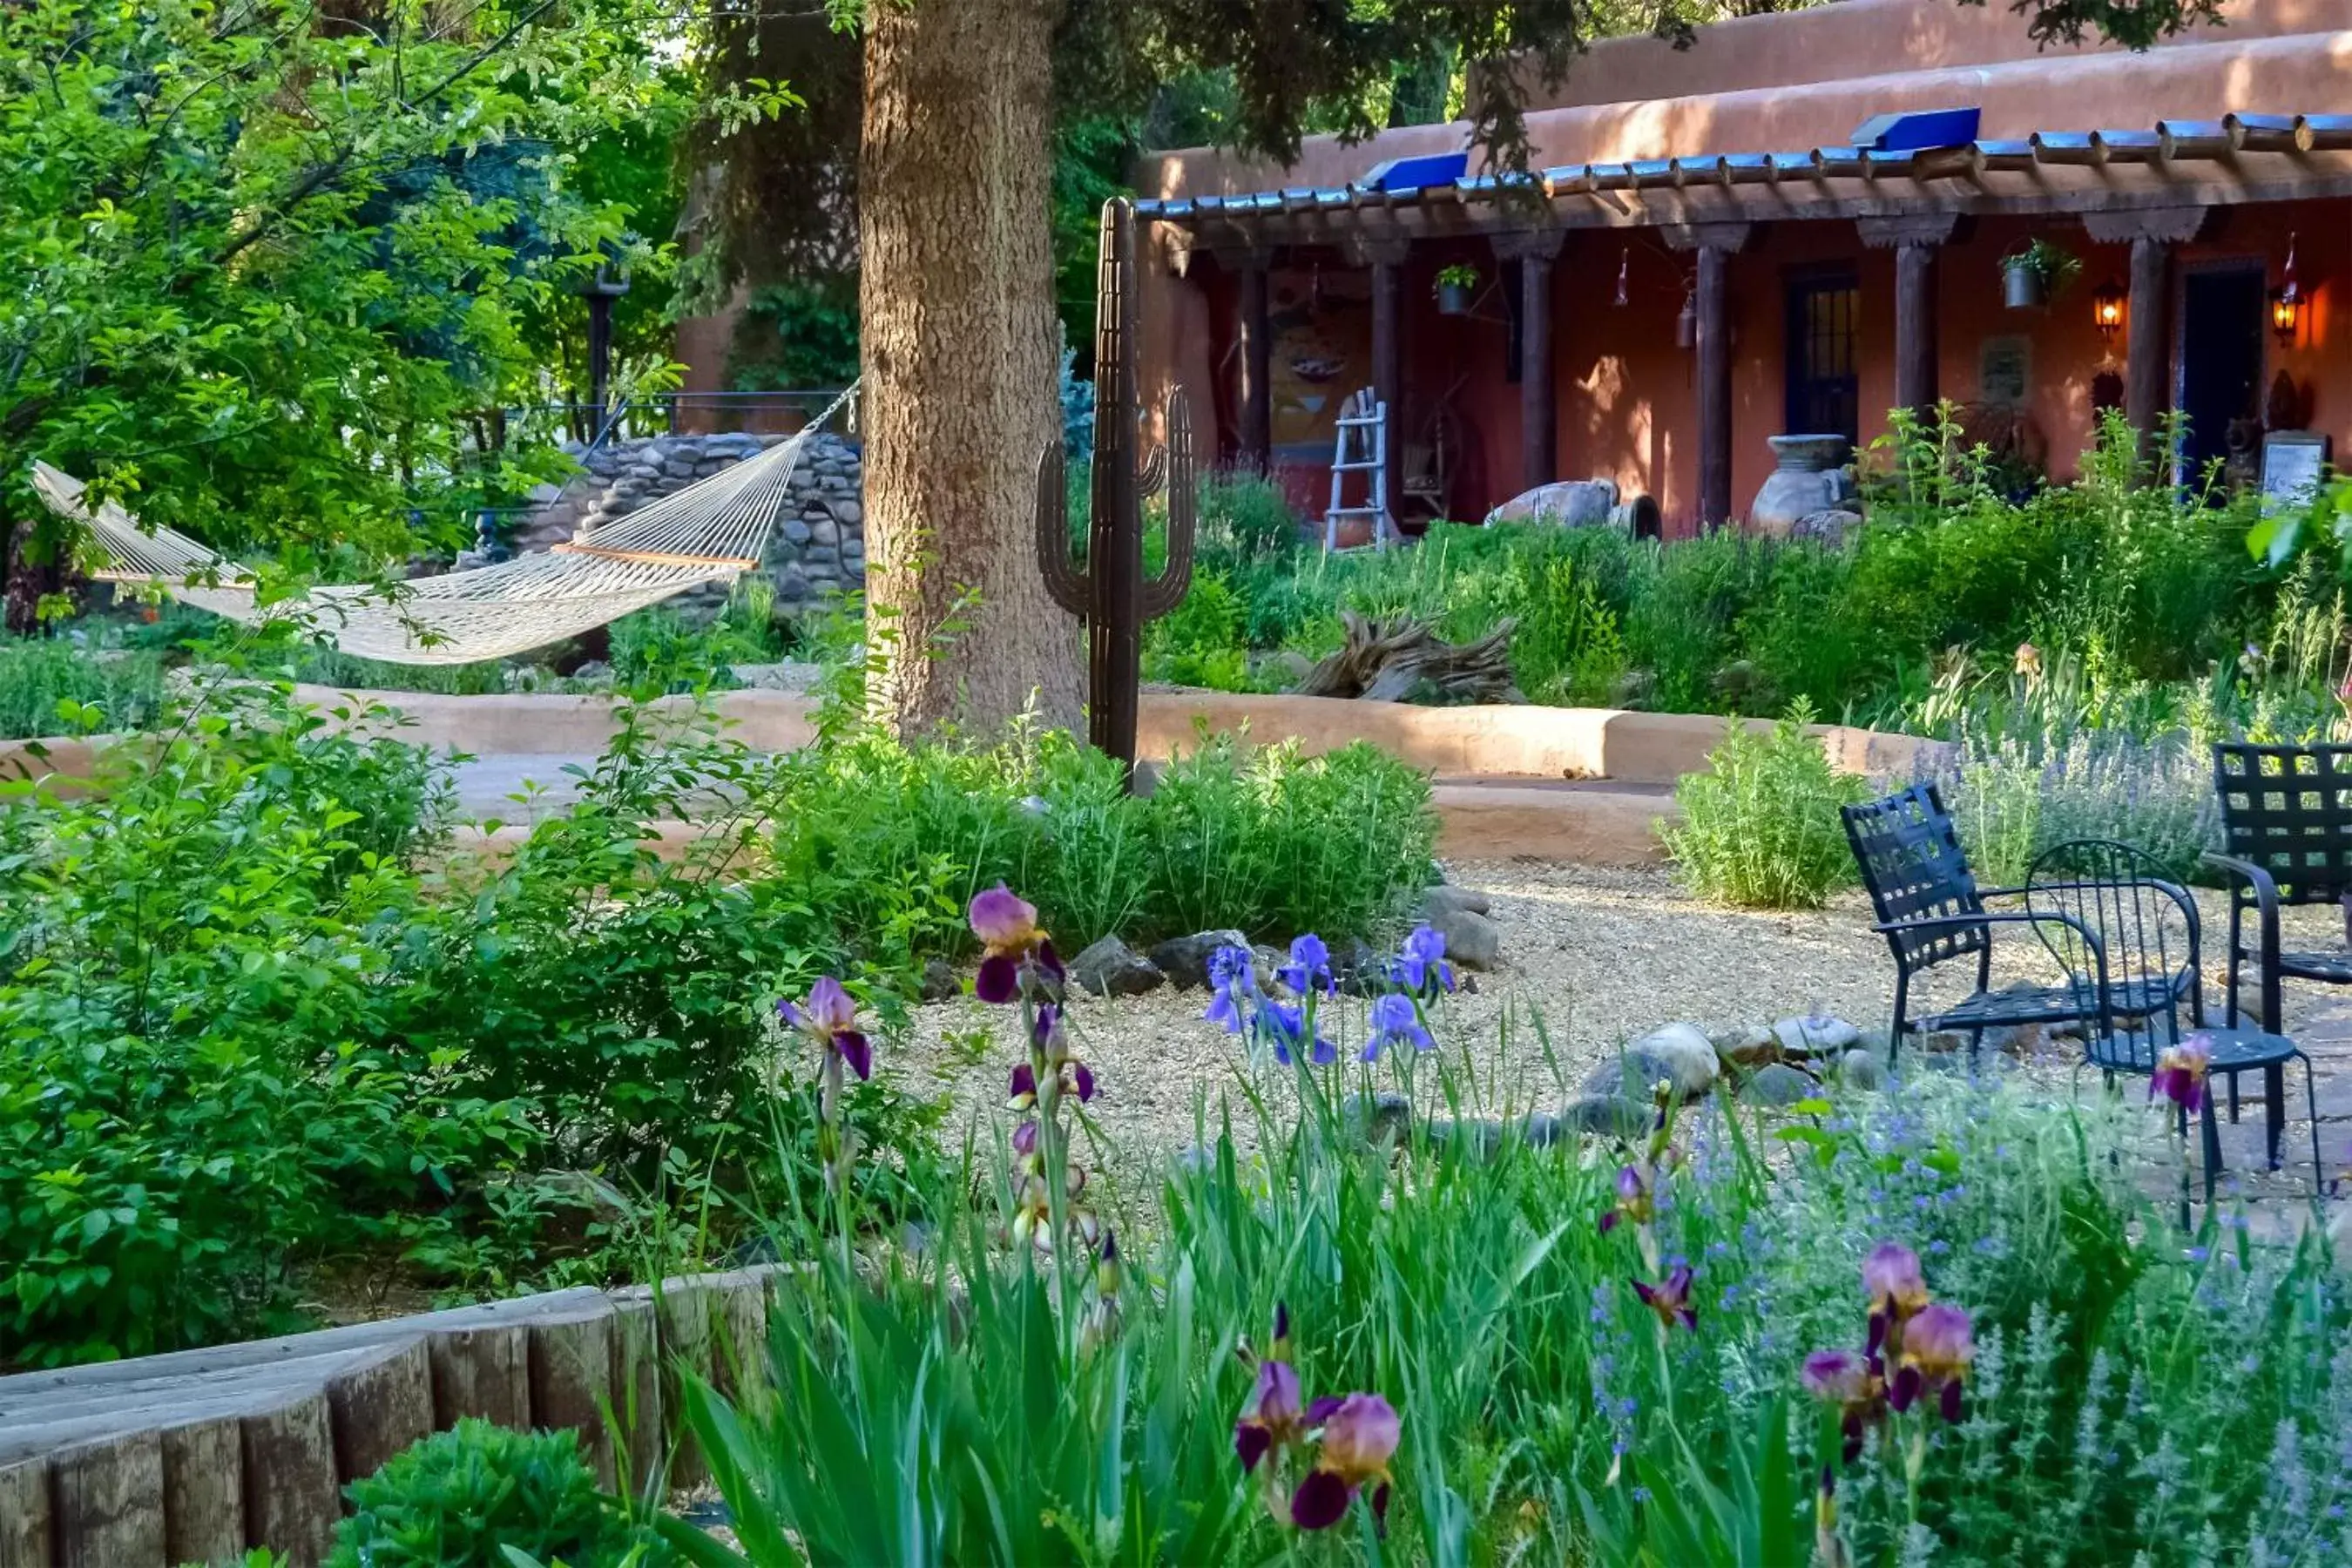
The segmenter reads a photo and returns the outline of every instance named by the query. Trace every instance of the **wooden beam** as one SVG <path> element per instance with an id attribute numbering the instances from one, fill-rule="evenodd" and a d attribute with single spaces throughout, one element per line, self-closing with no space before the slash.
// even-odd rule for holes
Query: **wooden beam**
<path id="1" fill-rule="evenodd" d="M 1520 374 L 1523 489 L 1533 489 L 1556 478 L 1555 385 L 1552 372 L 1554 266 L 1565 234 L 1557 227 L 1515 230 L 1492 237 L 1492 246 L 1498 258 L 1520 263 Z"/>
<path id="2" fill-rule="evenodd" d="M 1239 268 L 1238 338 L 1240 350 L 1239 451 L 1241 463 L 1246 470 L 1262 475 L 1269 469 L 1271 454 L 1271 395 L 1270 378 L 1271 334 L 1265 251 L 1260 249 Z"/>
<path id="3" fill-rule="evenodd" d="M 1729 248 L 1707 244 L 1697 248 L 1696 289 L 1697 322 L 1696 354 L 1699 524 L 1703 531 L 1727 524 L 1731 516 L 1732 437 L 1727 268 Z"/>
<path id="4" fill-rule="evenodd" d="M 1884 249 L 1914 245 L 1937 246 L 1952 241 L 1965 216 L 1955 210 L 1945 210 L 1897 215 L 1865 216 L 1856 220 L 1857 234 L 1866 247 Z"/>
<path id="5" fill-rule="evenodd" d="M 1937 243 L 1914 240 L 1898 245 L 1895 253 L 1896 381 L 1895 404 L 1923 416 L 1933 411 L 1937 396 L 1937 353 L 1936 281 Z"/>
<path id="6" fill-rule="evenodd" d="M 1402 439 L 1401 305 L 1403 247 L 1374 258 L 1371 268 L 1371 367 L 1375 398 L 1387 405 L 1388 428 L 1384 449 L 1383 483 L 1391 518 L 1402 496 Z"/>
<path id="7" fill-rule="evenodd" d="M 2165 207 L 2086 211 L 2082 216 L 2085 230 L 2094 240 L 2107 244 L 2133 244 L 2143 238 L 2171 244 L 2187 243 L 2198 237 L 2210 219 L 2209 208 L 2170 206 Z"/>
<path id="8" fill-rule="evenodd" d="M 2169 313 L 2172 243 L 2163 238 L 2145 234 L 2133 239 L 2130 255 L 2126 384 L 2126 414 L 2139 434 L 2140 458 L 2149 467 L 2151 482 L 2160 482 L 2158 445 L 2170 349 Z"/>

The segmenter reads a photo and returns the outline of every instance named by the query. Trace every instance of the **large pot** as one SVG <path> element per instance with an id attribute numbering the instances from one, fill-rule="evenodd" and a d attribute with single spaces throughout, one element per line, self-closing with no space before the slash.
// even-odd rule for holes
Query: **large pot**
<path id="1" fill-rule="evenodd" d="M 2047 303 L 2046 283 L 2041 269 L 2026 257 L 2007 258 L 2003 263 L 2004 305 L 2011 310 L 2039 309 Z"/>
<path id="2" fill-rule="evenodd" d="M 1443 314 L 1455 316 L 1466 316 L 1472 312 L 1474 286 L 1456 282 L 1441 282 L 1436 289 L 1437 310 Z"/>
<path id="3" fill-rule="evenodd" d="M 1800 521 L 1827 510 L 1856 510 L 1854 484 L 1845 467 L 1850 456 L 1850 442 L 1839 434 L 1794 434 L 1768 438 L 1777 458 L 1777 468 L 1759 490 L 1747 515 L 1752 530 L 1777 538 L 1790 538 Z"/>

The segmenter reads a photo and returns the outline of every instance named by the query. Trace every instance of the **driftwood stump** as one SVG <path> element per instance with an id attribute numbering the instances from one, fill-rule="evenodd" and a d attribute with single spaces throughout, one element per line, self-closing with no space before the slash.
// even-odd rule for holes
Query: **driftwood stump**
<path id="1" fill-rule="evenodd" d="M 1439 639 L 1431 625 L 1406 617 L 1370 619 L 1342 610 L 1345 639 L 1342 648 L 1317 664 L 1297 689 L 1299 695 L 1339 697 L 1379 701 L 1402 701 L 1417 695 L 1425 700 L 1456 704 L 1511 702 L 1522 700 L 1513 684 L 1507 652 L 1514 623 L 1507 618 L 1486 636 L 1468 645 L 1451 645 Z"/>

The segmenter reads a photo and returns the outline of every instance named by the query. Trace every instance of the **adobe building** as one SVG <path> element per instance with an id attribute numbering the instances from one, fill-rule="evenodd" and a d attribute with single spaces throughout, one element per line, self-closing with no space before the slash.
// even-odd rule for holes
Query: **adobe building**
<path id="1" fill-rule="evenodd" d="M 2226 23 L 2139 54 L 2102 47 L 2037 50 L 2006 7 L 1931 0 L 1844 0 L 1705 27 L 1688 51 L 1646 37 L 1598 42 L 1528 114 L 1536 174 L 1517 185 L 1479 171 L 1463 123 L 1400 128 L 1351 146 L 1313 138 L 1288 169 L 1201 149 L 1151 155 L 1141 171 L 1140 384 L 1148 407 L 1180 383 L 1219 459 L 1276 471 L 1305 512 L 1323 510 L 1338 405 L 1355 387 L 1372 386 L 1391 408 L 1389 489 L 1405 516 L 1470 518 L 1538 483 L 1600 477 L 1657 501 L 1669 537 L 1744 516 L 1775 465 L 1772 436 L 1833 432 L 1864 446 L 1885 430 L 1888 408 L 1962 404 L 1968 429 L 2061 479 L 2072 476 L 2105 399 L 2148 430 L 2172 407 L 2190 420 L 2176 472 L 2229 454 L 2251 476 L 2275 446 L 2282 474 L 2352 443 L 2352 0 L 2235 0 Z M 2056 289 L 2011 282 L 2004 262 L 2040 239 L 2079 265 Z M 1477 280 L 1440 305 L 1439 274 Z"/>

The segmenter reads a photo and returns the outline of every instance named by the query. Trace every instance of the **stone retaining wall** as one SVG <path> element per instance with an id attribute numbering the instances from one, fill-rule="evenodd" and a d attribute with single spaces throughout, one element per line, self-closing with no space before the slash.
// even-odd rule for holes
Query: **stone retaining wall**
<path id="1" fill-rule="evenodd" d="M 543 485 L 529 498 L 536 509 L 520 524 L 509 542 L 516 553 L 540 552 L 572 538 L 577 530 L 614 521 L 783 440 L 782 435 L 729 434 L 667 437 L 615 442 L 583 456 L 571 449 L 584 469 L 562 486 Z M 862 451 L 858 445 L 835 435 L 822 432 L 807 439 L 765 552 L 765 566 L 780 608 L 812 608 L 834 593 L 863 588 L 866 563 L 862 501 Z M 688 615 L 714 613 L 726 597 L 724 590 L 706 589 L 680 596 L 672 604 Z"/>

